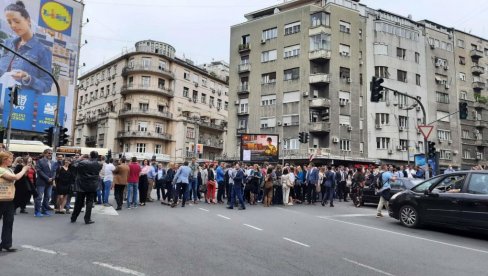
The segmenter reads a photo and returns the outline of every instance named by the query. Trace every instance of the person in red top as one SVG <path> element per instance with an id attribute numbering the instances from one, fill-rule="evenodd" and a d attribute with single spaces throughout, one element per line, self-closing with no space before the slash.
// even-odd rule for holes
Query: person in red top
<path id="1" fill-rule="evenodd" d="M 136 157 L 132 157 L 131 162 L 129 165 L 128 187 L 127 198 L 127 208 L 131 210 L 131 205 L 133 208 L 137 208 L 138 204 L 138 188 L 139 178 L 141 170 L 141 166 L 137 163 L 137 159 Z"/>

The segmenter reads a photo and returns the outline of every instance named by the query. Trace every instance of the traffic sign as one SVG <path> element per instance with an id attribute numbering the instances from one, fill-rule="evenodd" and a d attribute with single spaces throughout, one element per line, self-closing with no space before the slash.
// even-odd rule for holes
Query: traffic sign
<path id="1" fill-rule="evenodd" d="M 425 139 L 429 139 L 428 138 L 430 135 L 433 129 L 433 126 L 427 125 L 419 125 L 418 128 L 424 137 Z"/>

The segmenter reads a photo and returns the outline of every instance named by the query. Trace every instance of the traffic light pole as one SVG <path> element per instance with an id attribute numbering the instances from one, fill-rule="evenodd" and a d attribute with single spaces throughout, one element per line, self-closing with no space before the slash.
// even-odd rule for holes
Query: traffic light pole
<path id="1" fill-rule="evenodd" d="M 7 131 L 6 144 L 5 146 L 7 150 L 9 150 L 11 134 L 11 122 L 13 111 L 14 106 L 13 99 L 12 95 L 14 94 L 14 90 L 17 89 L 15 86 L 12 89 L 9 104 L 10 107 L 9 112 L 7 124 Z M 3 137 L 2 138 L 3 140 Z"/>
<path id="2" fill-rule="evenodd" d="M 18 53 L 14 50 L 8 47 L 1 43 L 0 42 L 0 46 L 9 52 L 13 53 L 16 56 L 27 62 L 38 69 L 45 73 L 51 77 L 56 87 L 57 93 L 57 103 L 55 112 L 54 123 L 55 131 L 53 131 L 53 144 L 52 146 L 54 154 L 52 156 L 54 160 L 56 157 L 56 150 L 58 143 L 59 138 L 57 134 L 59 133 L 59 121 L 58 123 L 60 102 L 61 97 L 60 92 L 60 88 L 59 84 L 53 74 L 44 68 L 35 63 Z M 7 135 L 7 139 L 8 143 L 10 139 L 10 132 L 8 131 Z M 11 99 L 11 112 L 12 110 L 12 106 L 13 102 Z M 10 120 L 8 121 L 9 125 L 10 125 Z"/>

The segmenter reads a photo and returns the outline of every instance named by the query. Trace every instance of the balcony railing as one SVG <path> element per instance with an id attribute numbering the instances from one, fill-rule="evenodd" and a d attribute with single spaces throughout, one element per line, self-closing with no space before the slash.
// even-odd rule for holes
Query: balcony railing
<path id="1" fill-rule="evenodd" d="M 478 90 L 480 90 L 484 89 L 486 84 L 484 82 L 480 81 L 474 81 L 472 85 L 473 87 L 473 89 Z"/>
<path id="2" fill-rule="evenodd" d="M 171 119 L 173 118 L 173 114 L 169 112 L 165 112 L 154 109 L 124 109 L 119 111 L 119 116 L 141 115 L 148 116 L 152 116 L 160 118 L 162 117 L 164 118 Z"/>
<path id="3" fill-rule="evenodd" d="M 331 104 L 331 103 L 330 99 L 326 98 L 314 98 L 316 99 L 311 99 L 310 102 L 309 107 L 312 108 L 329 108 Z"/>
<path id="4" fill-rule="evenodd" d="M 223 149 L 223 143 L 222 143 L 218 141 L 203 140 L 199 140 L 199 143 L 203 145 L 205 147 L 209 147 L 219 149 Z"/>
<path id="5" fill-rule="evenodd" d="M 310 122 L 309 125 L 309 131 L 312 132 L 330 132 L 330 123 L 328 122 Z"/>
<path id="6" fill-rule="evenodd" d="M 486 121 L 476 120 L 475 123 L 475 127 L 480 128 L 488 128 L 488 123 Z"/>
<path id="7" fill-rule="evenodd" d="M 174 79 L 174 73 L 167 69 L 163 67 L 159 66 L 155 66 L 140 64 L 133 64 L 127 66 L 123 68 L 122 75 L 126 77 L 129 73 L 138 72 L 147 72 L 156 73 L 167 77 L 171 79 Z"/>
<path id="8" fill-rule="evenodd" d="M 171 134 L 145 131 L 146 132 L 140 131 L 121 131 L 117 134 L 118 138 L 139 138 L 154 139 L 171 140 L 172 136 Z"/>
<path id="9" fill-rule="evenodd" d="M 470 51 L 470 56 L 473 58 L 478 59 L 482 57 L 483 57 L 483 52 L 480 50 L 474 49 Z"/>
<path id="10" fill-rule="evenodd" d="M 224 126 L 209 122 L 201 122 L 199 126 L 202 127 L 209 128 L 211 129 L 223 131 L 224 130 Z"/>
<path id="11" fill-rule="evenodd" d="M 309 83 L 329 83 L 330 81 L 330 79 L 329 74 L 325 73 L 318 73 L 309 76 Z"/>
<path id="12" fill-rule="evenodd" d="M 249 63 L 242 63 L 238 65 L 238 71 L 239 73 L 248 72 L 251 70 L 251 64 Z"/>
<path id="13" fill-rule="evenodd" d="M 471 71 L 473 75 L 479 75 L 484 74 L 485 68 L 481 66 L 477 65 L 471 67 Z"/>
<path id="14" fill-rule="evenodd" d="M 243 52 L 250 51 L 250 47 L 249 43 L 245 43 L 247 44 L 240 44 L 238 50 L 239 52 Z"/>
<path id="15" fill-rule="evenodd" d="M 331 57 L 331 51 L 326 49 L 321 49 L 317 50 L 311 51 L 309 53 L 309 59 L 312 60 L 326 59 L 330 59 Z"/>
<path id="16" fill-rule="evenodd" d="M 237 113 L 238 116 L 242 116 L 249 115 L 249 113 L 248 109 L 244 110 L 238 110 Z"/>
<path id="17" fill-rule="evenodd" d="M 247 84 L 241 84 L 243 85 L 239 85 L 237 91 L 238 94 L 248 94 L 249 92 L 249 85 Z"/>
<path id="18" fill-rule="evenodd" d="M 121 94 L 126 94 L 130 92 L 145 91 L 151 92 L 159 94 L 162 94 L 169 97 L 173 97 L 175 95 L 174 94 L 173 90 L 167 89 L 165 87 L 161 86 L 150 86 L 139 84 L 131 84 L 127 85 L 123 85 L 121 89 Z"/>

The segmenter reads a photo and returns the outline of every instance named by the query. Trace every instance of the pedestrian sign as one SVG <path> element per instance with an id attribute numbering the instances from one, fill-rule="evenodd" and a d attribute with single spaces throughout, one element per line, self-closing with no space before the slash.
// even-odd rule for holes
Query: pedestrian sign
<path id="1" fill-rule="evenodd" d="M 418 128 L 420 132 L 421 132 L 425 139 L 429 139 L 428 138 L 430 135 L 433 129 L 433 126 L 425 125 L 419 125 Z"/>

